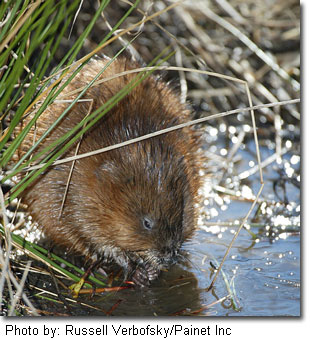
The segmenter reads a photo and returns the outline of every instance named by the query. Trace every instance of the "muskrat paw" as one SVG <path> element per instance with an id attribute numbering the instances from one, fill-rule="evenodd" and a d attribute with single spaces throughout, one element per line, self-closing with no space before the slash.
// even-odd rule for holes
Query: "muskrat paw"
<path id="1" fill-rule="evenodd" d="M 159 274 L 159 270 L 149 264 L 145 264 L 147 265 L 142 265 L 137 268 L 134 273 L 132 277 L 133 282 L 138 286 L 140 287 L 144 287 L 149 285 L 151 281 L 155 280 L 158 276 Z"/>

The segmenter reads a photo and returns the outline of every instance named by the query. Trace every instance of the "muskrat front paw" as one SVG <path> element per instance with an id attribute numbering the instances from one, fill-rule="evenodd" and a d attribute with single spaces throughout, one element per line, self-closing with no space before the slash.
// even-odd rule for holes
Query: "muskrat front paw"
<path id="1" fill-rule="evenodd" d="M 149 264 L 145 264 L 147 265 L 140 266 L 136 269 L 132 277 L 133 282 L 138 286 L 140 287 L 144 287 L 149 285 L 151 281 L 155 280 L 158 276 L 160 271 Z"/>

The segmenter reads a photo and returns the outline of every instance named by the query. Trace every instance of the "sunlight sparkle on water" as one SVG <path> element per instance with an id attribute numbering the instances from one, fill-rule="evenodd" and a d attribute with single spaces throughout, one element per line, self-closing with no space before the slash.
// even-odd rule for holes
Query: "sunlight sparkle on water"
<path id="1" fill-rule="evenodd" d="M 293 155 L 290 160 L 291 164 L 293 164 L 294 165 L 299 163 L 300 161 L 300 156 L 298 155 Z"/>
<path id="2" fill-rule="evenodd" d="M 243 187 L 242 185 L 241 193 L 242 197 L 249 199 L 254 198 L 254 196 L 252 190 L 249 186 L 244 185 Z"/>
<path id="3" fill-rule="evenodd" d="M 292 146 L 292 142 L 289 140 L 288 139 L 285 143 L 285 145 L 287 148 L 291 148 Z"/>
<path id="4" fill-rule="evenodd" d="M 291 224 L 291 222 L 290 218 L 286 217 L 282 215 L 278 215 L 274 217 L 273 222 L 275 226 L 286 226 L 290 224 Z"/>
<path id="5" fill-rule="evenodd" d="M 223 148 L 220 150 L 220 155 L 222 156 L 226 156 L 228 152 L 227 153 L 227 149 Z"/>

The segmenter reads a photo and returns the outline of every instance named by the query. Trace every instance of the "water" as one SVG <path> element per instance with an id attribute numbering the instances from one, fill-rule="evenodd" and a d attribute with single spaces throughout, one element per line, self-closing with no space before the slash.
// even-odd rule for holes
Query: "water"
<path id="1" fill-rule="evenodd" d="M 227 226 L 227 222 L 239 224 L 247 213 L 260 186 L 258 171 L 243 182 L 236 176 L 255 164 L 254 144 L 251 139 L 245 147 L 236 153 L 237 160 L 231 171 L 228 167 L 225 173 L 217 172 L 226 188 L 235 193 L 239 192 L 250 200 L 243 201 L 232 195 L 224 196 L 206 184 L 204 215 L 200 220 L 199 229 L 192 241 L 185 245 L 185 250 L 188 254 L 189 262 L 175 266 L 165 273 L 149 288 L 141 290 L 132 289 L 95 296 L 90 300 L 84 296 L 81 300 L 106 310 L 104 312 L 97 311 L 89 313 L 103 315 L 107 312 L 112 315 L 197 315 L 220 316 L 300 316 L 300 310 L 300 194 L 298 186 L 292 179 L 299 181 L 299 163 L 298 151 L 294 150 L 284 155 L 280 164 L 274 162 L 264 169 L 265 186 L 261 196 L 262 205 L 256 205 L 249 218 L 250 232 L 242 229 L 228 256 L 212 290 L 207 290 L 214 276 L 214 268 L 218 267 L 230 242 L 238 228 L 237 226 Z M 274 153 L 274 148 L 261 147 L 262 161 Z M 214 138 L 215 152 L 220 156 L 224 146 L 219 143 L 220 138 Z M 208 146 L 212 147 L 212 139 Z M 219 166 L 214 161 L 213 166 Z M 221 184 L 220 180 L 215 184 Z"/>
<path id="2" fill-rule="evenodd" d="M 255 162 L 255 147 L 251 138 L 233 157 L 234 163 L 223 170 L 223 161 L 225 154 L 226 139 L 221 139 L 220 131 L 207 134 L 214 136 L 208 140 L 208 149 L 220 158 L 211 159 L 209 165 L 213 170 L 212 181 L 207 182 L 204 191 L 205 198 L 202 217 L 199 222 L 199 228 L 194 238 L 183 247 L 190 261 L 175 266 L 160 276 L 148 289 L 130 289 L 92 295 L 80 295 L 75 304 L 69 301 L 70 311 L 65 308 L 61 302 L 52 303 L 34 295 L 39 291 L 32 287 L 31 298 L 37 308 L 51 314 L 80 315 L 152 316 L 157 315 L 254 316 L 300 316 L 300 192 L 299 188 L 300 178 L 300 163 L 298 146 L 285 154 L 279 164 L 273 162 L 264 169 L 265 186 L 259 201 L 250 215 L 247 226 L 248 230 L 242 229 L 235 242 L 212 289 L 207 290 L 223 257 L 228 246 L 242 220 L 249 210 L 254 198 L 260 187 L 259 174 L 255 173 L 244 180 L 240 180 L 240 174 L 254 166 Z M 55 285 L 49 276 L 30 274 L 29 283 L 55 294 Z M 266 159 L 274 153 L 274 145 L 265 144 L 261 149 L 262 160 Z M 71 298 L 66 291 L 59 286 L 64 297 Z M 222 187 L 227 191 L 225 195 L 221 194 Z M 238 131 L 232 130 L 233 135 L 237 135 Z M 247 200 L 241 200 L 239 196 L 244 196 Z M 50 299 L 50 294 L 42 294 Z M 66 284 L 66 280 L 60 279 Z"/>
<path id="3" fill-rule="evenodd" d="M 221 239 L 216 235 L 203 231 L 199 231 L 191 244 L 190 261 L 189 265 L 178 265 L 162 275 L 150 288 L 139 290 L 131 289 L 124 291 L 103 294 L 92 298 L 80 296 L 79 300 L 105 310 L 104 312 L 96 311 L 74 310 L 79 315 L 89 313 L 93 315 L 104 315 L 108 312 L 117 304 L 111 315 L 127 316 L 178 315 L 240 316 L 300 316 L 300 235 L 290 235 L 285 238 L 280 238 L 272 242 L 267 238 L 262 237 L 259 242 L 253 244 L 251 237 L 245 230 L 241 232 L 224 265 L 223 272 L 235 292 L 234 298 L 235 306 L 233 306 L 230 299 L 221 300 L 230 293 L 222 275 L 220 274 L 213 289 L 208 292 L 207 288 L 211 282 L 213 270 L 210 261 L 214 265 L 216 259 L 220 261 L 232 236 L 230 228 L 221 233 Z"/>
<path id="4" fill-rule="evenodd" d="M 224 266 L 224 272 L 230 281 L 233 278 L 236 295 L 237 306 L 238 310 L 218 304 L 212 307 L 208 310 L 209 314 L 222 316 L 226 315 L 241 316 L 282 316 L 287 315 L 294 316 L 299 315 L 300 311 L 299 303 L 300 295 L 300 276 L 299 267 L 300 263 L 299 248 L 299 236 L 291 236 L 284 240 L 280 239 L 272 243 L 268 239 L 264 239 L 252 246 L 249 236 L 244 232 L 240 234 Z M 226 248 L 227 243 L 225 234 L 225 242 L 217 242 L 216 237 L 210 237 L 206 242 L 205 248 L 214 256 L 220 259 Z M 227 295 L 227 288 L 221 276 L 220 275 L 214 289 L 214 293 L 219 297 Z M 205 303 L 210 303 L 210 294 L 204 293 L 201 297 Z M 195 256 L 195 261 L 198 266 L 200 254 L 198 250 Z M 204 278 L 201 272 L 199 275 L 199 280 L 203 285 Z M 207 272 L 209 267 L 208 263 L 203 267 Z"/>

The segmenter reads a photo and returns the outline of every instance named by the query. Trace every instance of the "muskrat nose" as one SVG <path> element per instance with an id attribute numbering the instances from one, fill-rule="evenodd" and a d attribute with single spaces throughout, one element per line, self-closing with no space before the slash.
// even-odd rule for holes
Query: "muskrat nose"
<path id="1" fill-rule="evenodd" d="M 171 249 L 167 248 L 162 252 L 163 256 L 162 259 L 163 263 L 165 266 L 169 266 L 175 264 L 177 261 L 178 254 L 178 250 L 176 249 Z"/>

